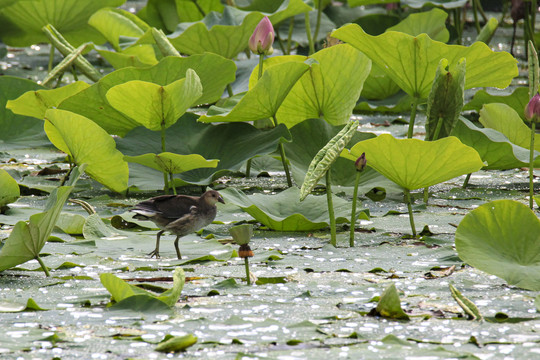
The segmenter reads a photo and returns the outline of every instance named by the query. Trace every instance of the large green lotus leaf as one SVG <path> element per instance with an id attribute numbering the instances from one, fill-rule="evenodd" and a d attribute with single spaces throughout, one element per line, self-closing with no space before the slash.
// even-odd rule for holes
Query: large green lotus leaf
<path id="1" fill-rule="evenodd" d="M 55 109 L 49 109 L 45 115 L 46 122 L 45 129 L 52 143 L 61 150 L 72 156 L 76 164 L 87 164 L 86 173 L 94 179 L 113 191 L 122 192 L 127 189 L 128 179 L 128 165 L 123 159 L 123 154 L 116 149 L 114 140 L 105 131 L 92 121 L 84 117 L 68 111 Z"/>
<path id="2" fill-rule="evenodd" d="M 456 231 L 455 238 L 456 249 L 460 258 L 466 263 L 490 274 L 495 275 L 505 280 L 510 284 L 526 289 L 536 291 L 540 290 L 540 221 L 534 212 L 525 205 L 513 200 L 498 200 L 487 203 L 468 213 L 460 223 Z"/>
<path id="3" fill-rule="evenodd" d="M 448 16 L 448 12 L 437 8 L 432 9 L 432 10 L 420 13 L 415 13 L 411 14 L 405 19 L 398 24 L 389 28 L 388 31 L 393 31 L 402 32 L 414 36 L 418 35 L 425 32 L 431 39 L 445 43 L 448 42 L 450 36 L 446 26 L 446 20 Z"/>
<path id="4" fill-rule="evenodd" d="M 130 81 L 113 87 L 106 94 L 107 99 L 114 108 L 149 129 L 155 131 L 168 128 L 178 120 L 202 95 L 202 87 L 198 75 L 191 69 L 187 69 L 185 78 L 177 80 L 165 86 L 161 86 L 153 83 L 137 80 Z"/>
<path id="5" fill-rule="evenodd" d="M 3 169 L 0 169 L 0 209 L 6 205 L 15 201 L 19 198 L 20 194 L 20 190 L 16 180 L 11 177 L 8 172 Z"/>
<path id="6" fill-rule="evenodd" d="M 483 161 L 488 164 L 483 169 L 498 170 L 503 170 L 529 166 L 529 150 L 511 143 L 506 136 L 496 130 L 488 128 L 479 128 L 467 119 L 460 117 L 455 126 L 451 134 L 457 137 L 466 145 L 473 147 L 479 154 Z M 540 166 L 540 152 L 535 152 L 536 161 L 535 162 L 536 166 Z"/>
<path id="7" fill-rule="evenodd" d="M 0 150 L 5 151 L 22 148 L 29 148 L 42 146 L 50 144 L 43 130 L 43 122 L 30 117 L 17 115 L 6 108 L 7 102 L 16 99 L 28 91 L 36 91 L 44 88 L 32 81 L 18 77 L 4 76 L 0 76 Z"/>
<path id="8" fill-rule="evenodd" d="M 147 68 L 126 68 L 115 71 L 99 80 L 100 81 L 89 88 L 67 99 L 60 104 L 59 108 L 72 111 L 93 120 L 109 133 L 124 136 L 128 131 L 140 125 L 135 121 L 129 118 L 113 108 L 108 102 L 106 98 L 107 91 L 114 86 L 133 80 L 138 80 L 150 82 L 163 86 L 185 77 L 188 69 L 192 69 L 197 73 L 203 88 L 203 94 L 194 106 L 201 104 L 212 103 L 219 100 L 227 84 L 233 82 L 235 78 L 236 65 L 231 61 L 214 54 L 202 54 L 184 58 L 178 57 L 166 57 L 154 66 Z"/>
<path id="9" fill-rule="evenodd" d="M 220 13 L 223 11 L 224 7 L 219 0 L 176 0 L 176 11 L 180 22 L 193 22 L 198 21 L 204 18 L 204 14 L 201 14 L 201 10 L 205 15 L 213 11 Z"/>
<path id="10" fill-rule="evenodd" d="M 380 100 L 385 99 L 399 92 L 400 90 L 399 86 L 387 75 L 385 71 L 380 68 L 377 64 L 373 63 L 369 75 L 366 79 L 362 88 L 361 97 L 366 99 L 375 100 Z"/>
<path id="11" fill-rule="evenodd" d="M 81 168 L 77 167 L 71 172 L 70 178 L 66 186 L 61 186 L 53 190 L 49 196 L 43 212 L 32 215 L 27 223 L 26 221 L 19 221 L 15 226 L 0 252 L 0 272 L 38 257 L 41 250 L 45 244 L 53 230 L 62 209 L 80 175 L 80 171 L 84 171 L 84 164 Z"/>
<path id="12" fill-rule="evenodd" d="M 371 61 L 363 54 L 350 46 L 343 44 L 321 50 L 310 57 L 316 61 L 294 86 L 283 102 L 277 113 L 277 119 L 279 123 L 284 123 L 289 128 L 307 119 L 323 117 L 328 122 L 333 125 L 342 125 L 348 121 L 362 90 L 362 86 L 370 71 Z M 268 59 L 264 65 L 268 70 L 283 63 L 302 61 L 300 56 L 281 56 Z M 259 67 L 256 67 L 250 79 L 250 85 L 257 81 L 253 74 L 257 73 Z M 345 72 L 348 76 L 344 77 Z"/>
<path id="13" fill-rule="evenodd" d="M 479 120 L 484 127 L 494 129 L 504 134 L 513 144 L 530 150 L 531 131 L 521 118 L 517 112 L 507 105 L 496 103 L 484 105 L 481 111 Z M 535 150 L 540 152 L 540 135 L 536 134 L 535 137 Z"/>
<path id="14" fill-rule="evenodd" d="M 268 118 L 275 116 L 287 95 L 295 85 L 300 77 L 311 67 L 303 62 L 286 62 L 268 68 L 263 74 L 261 78 L 243 97 L 230 112 L 212 116 L 202 115 L 199 121 L 204 122 L 232 122 L 251 121 Z"/>
<path id="15" fill-rule="evenodd" d="M 125 156 L 124 159 L 129 162 L 137 163 L 154 169 L 159 171 L 176 174 L 195 169 L 202 168 L 216 168 L 220 160 L 207 160 L 203 157 L 197 154 L 181 155 L 166 152 L 155 155 L 157 154 L 150 153 L 137 156 Z"/>
<path id="16" fill-rule="evenodd" d="M 137 44 L 122 50 L 122 52 L 111 51 L 102 49 L 95 49 L 102 56 L 116 69 L 121 69 L 129 66 L 138 67 L 146 67 L 154 65 L 158 63 L 153 46 L 148 44 Z"/>
<path id="17" fill-rule="evenodd" d="M 454 9 L 464 7 L 468 0 L 401 0 L 401 4 L 408 6 L 415 9 L 419 9 L 425 6 L 436 6 L 441 7 L 447 9 Z"/>
<path id="18" fill-rule="evenodd" d="M 276 1 L 258 0 L 253 0 L 249 6 L 245 7 L 241 7 L 242 10 L 247 11 L 258 11 L 268 16 L 274 26 L 275 25 L 280 23 L 286 19 L 309 11 L 313 9 L 302 0 L 280 0 Z"/>
<path id="19" fill-rule="evenodd" d="M 114 7 L 122 5 L 126 0 L 98 0 L 90 1 L 68 0 L 26 0 L 16 2 L 9 6 L 2 8 L 0 12 L 0 24 L 2 24 L 2 41 L 9 45 L 23 47 L 42 42 L 48 42 L 47 38 L 41 29 L 48 24 L 52 25 L 71 43 L 76 46 L 88 41 L 103 42 L 103 39 L 97 31 L 87 24 L 89 17 L 98 9 L 109 6 Z"/>
<path id="20" fill-rule="evenodd" d="M 294 179 L 297 184 L 301 184 L 304 180 L 306 173 L 312 160 L 321 148 L 323 148 L 344 126 L 333 126 L 321 119 L 309 119 L 291 128 L 292 141 L 284 144 L 287 157 L 292 166 L 292 174 Z M 346 159 L 339 157 L 332 165 L 330 169 L 332 181 L 332 185 L 350 186 L 354 185 L 356 174 L 356 169 L 353 163 Z M 359 188 L 360 193 L 365 193 L 375 187 L 384 187 L 387 191 L 391 188 L 400 191 L 396 185 L 371 168 L 367 167 L 364 171 L 360 179 Z M 376 136 L 371 133 L 366 133 L 356 132 L 349 143 L 353 144 Z M 325 183 L 324 178 L 319 181 Z"/>
<path id="21" fill-rule="evenodd" d="M 296 43 L 302 47 L 307 48 L 309 43 L 306 34 L 305 10 L 301 13 L 293 17 L 293 28 L 291 36 L 291 40 L 293 44 Z M 325 40 L 328 33 L 337 27 L 336 26 L 323 11 L 321 14 L 319 25 L 319 31 L 317 37 L 314 42 L 318 43 Z M 314 32 L 317 26 L 318 12 L 317 10 L 308 11 L 311 32 L 312 36 L 315 36 Z M 283 21 L 278 28 L 280 34 L 288 34 L 289 31 L 290 21 Z M 279 44 L 276 41 L 274 48 L 280 48 Z M 276 23 L 272 18 L 272 23 L 276 25 Z"/>
<path id="22" fill-rule="evenodd" d="M 367 164 L 397 184 L 406 189 L 411 190 L 427 187 L 449 180 L 461 175 L 475 172 L 481 169 L 484 165 L 478 153 L 472 148 L 460 142 L 457 138 L 452 136 L 433 141 L 424 141 L 417 139 L 397 139 L 388 134 L 382 134 L 375 138 L 356 143 L 348 152 L 347 148 L 342 152 L 342 156 L 354 161 L 365 151 Z"/>
<path id="23" fill-rule="evenodd" d="M 504 52 L 494 53 L 485 43 L 477 42 L 468 47 L 457 45 L 449 45 L 430 39 L 428 35 L 422 34 L 415 37 L 404 33 L 389 31 L 378 36 L 371 36 L 366 33 L 356 24 L 349 24 L 333 32 L 332 36 L 348 43 L 365 53 L 373 62 L 377 64 L 409 95 L 421 98 L 427 98 L 440 60 L 445 57 L 451 65 L 449 70 L 453 72 L 453 67 L 462 58 L 466 58 L 466 71 L 465 88 L 482 87 L 488 86 L 504 88 L 510 84 L 512 79 L 518 75 L 517 62 L 509 53 Z"/>
<path id="24" fill-rule="evenodd" d="M 291 137 L 289 131 L 282 125 L 267 131 L 259 130 L 247 123 L 230 123 L 214 125 L 197 122 L 197 116 L 190 114 L 186 114 L 174 125 L 169 128 L 165 135 L 168 151 L 181 155 L 198 154 L 207 159 L 219 159 L 219 165 L 215 168 L 197 169 L 182 173 L 178 176 L 184 181 L 195 184 L 206 185 L 210 183 L 215 179 L 232 171 L 238 171 L 249 158 L 260 155 L 264 155 L 274 152 L 277 148 L 279 142 L 290 141 Z M 138 127 L 124 137 L 116 139 L 119 150 L 126 155 L 135 156 L 144 153 L 158 152 L 161 148 L 161 138 L 159 133 L 150 131 L 142 127 Z M 162 184 L 162 172 L 156 172 L 155 184 Z M 144 176 L 149 176 L 149 172 L 146 168 Z"/>
<path id="25" fill-rule="evenodd" d="M 351 7 L 361 6 L 365 5 L 380 4 L 386 4 L 398 2 L 395 0 L 348 0 L 348 5 Z"/>
<path id="26" fill-rule="evenodd" d="M 181 53 L 190 55 L 197 54 L 202 54 L 206 52 L 217 54 L 229 59 L 233 58 L 247 47 L 248 41 L 256 26 L 263 17 L 261 13 L 255 12 L 247 13 L 231 7 L 225 7 L 223 14 L 212 12 L 205 17 L 202 21 L 193 23 L 182 23 L 178 26 L 177 31 L 169 36 L 171 42 L 176 49 Z"/>
<path id="27" fill-rule="evenodd" d="M 137 38 L 143 35 L 151 27 L 135 15 L 125 10 L 113 8 L 105 8 L 97 11 L 92 15 L 88 21 L 88 24 L 98 30 L 116 50 L 120 50 L 119 42 L 120 36 L 132 37 Z"/>
<path id="28" fill-rule="evenodd" d="M 365 98 L 361 97 L 358 103 L 353 110 L 356 112 L 371 112 L 394 113 L 398 113 L 409 112 L 411 108 L 413 99 L 411 96 L 400 90 L 399 92 L 387 98 L 380 100 L 369 100 Z"/>
<path id="29" fill-rule="evenodd" d="M 526 87 L 519 87 L 514 89 L 511 95 L 492 95 L 484 90 L 480 90 L 475 93 L 471 101 L 466 104 L 463 108 L 464 111 L 469 110 L 476 110 L 478 113 L 485 104 L 494 103 L 502 103 L 508 105 L 518 113 L 522 119 L 525 119 L 525 115 L 524 110 L 529 101 L 528 88 Z"/>
<path id="30" fill-rule="evenodd" d="M 225 200 L 240 207 L 258 221 L 273 230 L 282 231 L 310 231 L 324 228 L 329 226 L 330 219 L 329 218 L 327 208 L 326 196 L 310 196 L 300 203 L 299 199 L 300 191 L 297 187 L 292 187 L 276 195 L 265 195 L 261 194 L 247 195 L 234 188 L 227 188 L 220 191 Z M 335 214 L 337 223 L 347 223 L 350 216 L 351 207 L 350 202 L 335 196 L 333 197 Z M 368 219 L 366 213 L 361 211 L 357 215 L 363 219 Z"/>
<path id="31" fill-rule="evenodd" d="M 43 119 L 45 114 L 46 110 L 56 107 L 65 99 L 76 94 L 91 86 L 84 81 L 78 81 L 68 85 L 54 89 L 29 91 L 14 100 L 9 100 L 7 103 L 6 108 L 11 110 L 15 114 L 33 117 L 39 119 Z"/>

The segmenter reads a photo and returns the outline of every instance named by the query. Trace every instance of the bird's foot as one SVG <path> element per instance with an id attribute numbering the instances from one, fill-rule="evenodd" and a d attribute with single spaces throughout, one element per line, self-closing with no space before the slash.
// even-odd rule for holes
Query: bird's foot
<path id="1" fill-rule="evenodd" d="M 147 254 L 150 255 L 150 258 L 154 257 L 155 255 L 156 259 L 159 259 L 160 257 L 159 251 L 156 249 L 151 252 Z"/>

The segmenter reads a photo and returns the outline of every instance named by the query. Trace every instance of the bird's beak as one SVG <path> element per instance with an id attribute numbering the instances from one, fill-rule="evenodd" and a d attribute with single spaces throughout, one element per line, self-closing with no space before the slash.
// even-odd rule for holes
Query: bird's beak
<path id="1" fill-rule="evenodd" d="M 225 203 L 222 197 L 220 195 L 218 198 L 218 201 L 224 204 L 225 204 Z"/>

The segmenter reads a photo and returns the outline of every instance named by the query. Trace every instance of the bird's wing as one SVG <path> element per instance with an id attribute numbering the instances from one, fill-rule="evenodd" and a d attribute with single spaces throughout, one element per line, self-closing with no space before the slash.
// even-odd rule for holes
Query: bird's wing
<path id="1" fill-rule="evenodd" d="M 198 203 L 197 198 L 189 196 L 182 195 L 172 196 L 161 196 L 154 199 L 154 204 L 155 208 L 163 217 L 168 218 L 179 218 L 191 212 L 191 206 L 197 206 Z"/>

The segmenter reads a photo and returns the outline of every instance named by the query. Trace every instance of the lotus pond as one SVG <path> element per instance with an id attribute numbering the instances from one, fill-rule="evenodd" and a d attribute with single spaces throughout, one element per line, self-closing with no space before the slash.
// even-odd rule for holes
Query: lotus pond
<path id="1" fill-rule="evenodd" d="M 194 358 L 245 359 L 530 359 L 540 357 L 540 255 L 539 186 L 540 144 L 535 97 L 539 76 L 535 44 L 535 11 L 526 8 L 512 49 L 510 2 L 466 1 L 348 1 L 256 0 L 138 1 L 6 0 L 0 2 L 0 95 L 0 314 L 0 358 L 5 359 L 137 359 Z M 183 258 L 177 260 L 172 235 L 162 236 L 159 259 L 149 257 L 158 229 L 153 222 L 134 219 L 130 208 L 144 199 L 166 193 L 199 195 L 209 188 L 218 190 L 225 200 L 212 224 L 179 240 Z"/>

